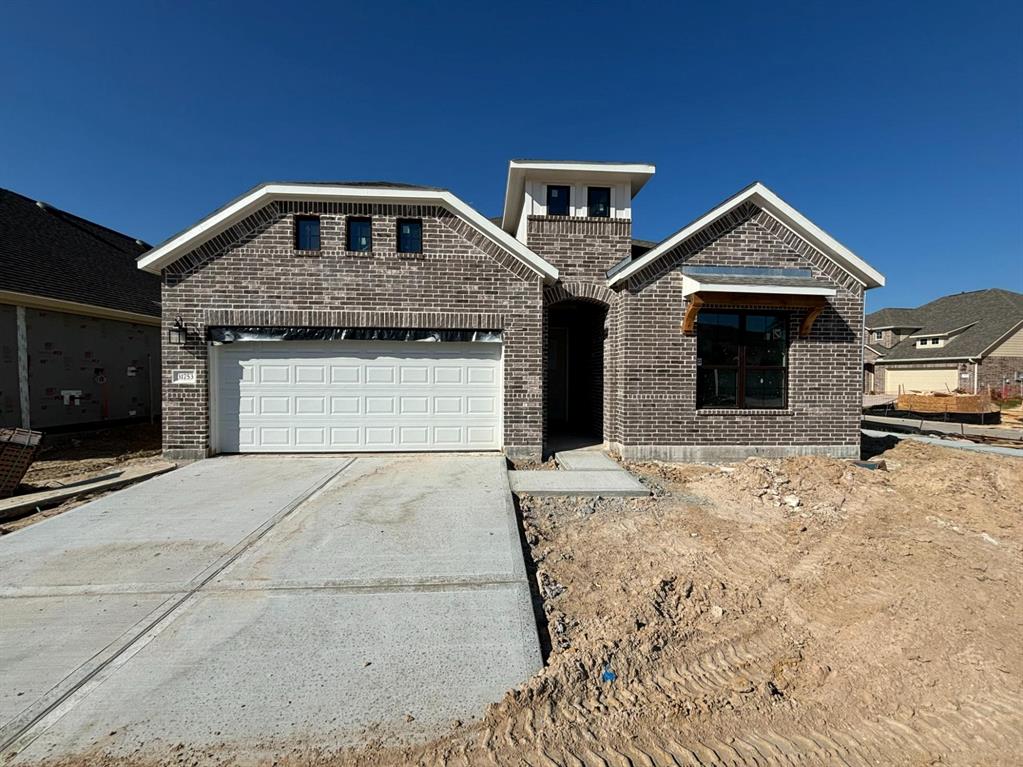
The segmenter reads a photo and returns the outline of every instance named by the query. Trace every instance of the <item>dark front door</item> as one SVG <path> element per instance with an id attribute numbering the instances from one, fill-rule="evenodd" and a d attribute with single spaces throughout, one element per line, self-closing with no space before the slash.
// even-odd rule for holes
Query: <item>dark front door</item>
<path id="1" fill-rule="evenodd" d="M 569 385 L 568 346 L 568 330 L 563 327 L 550 327 L 549 333 L 548 381 L 549 415 L 552 426 L 560 429 L 565 427 L 568 417 L 567 409 Z"/>

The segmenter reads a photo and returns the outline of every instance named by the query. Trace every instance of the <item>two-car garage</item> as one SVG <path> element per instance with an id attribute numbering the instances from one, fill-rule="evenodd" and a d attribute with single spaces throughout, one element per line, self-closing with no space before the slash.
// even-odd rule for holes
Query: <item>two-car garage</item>
<path id="1" fill-rule="evenodd" d="M 346 340 L 338 341 L 250 341 L 211 346 L 211 441 L 215 452 L 310 452 L 495 450 L 502 448 L 502 343 L 459 342 Z"/>
<path id="2" fill-rule="evenodd" d="M 915 391 L 928 392 L 950 392 L 961 386 L 958 366 L 937 368 L 909 368 L 885 367 L 885 393 L 896 394 Z"/>

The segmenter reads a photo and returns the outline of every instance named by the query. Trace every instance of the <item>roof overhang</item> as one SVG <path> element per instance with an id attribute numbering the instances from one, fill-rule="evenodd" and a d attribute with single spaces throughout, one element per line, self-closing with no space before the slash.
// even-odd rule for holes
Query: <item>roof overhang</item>
<path id="1" fill-rule="evenodd" d="M 501 228 L 509 232 L 515 231 L 522 212 L 525 196 L 525 181 L 527 176 L 541 180 L 564 182 L 583 181 L 595 184 L 604 183 L 610 185 L 626 182 L 630 184 L 631 196 L 635 197 L 656 170 L 655 165 L 644 163 L 629 163 L 527 160 L 511 160 L 509 164 Z"/>
<path id="2" fill-rule="evenodd" d="M 756 182 L 697 219 L 643 255 L 608 277 L 607 284 L 612 287 L 628 279 L 688 239 L 744 203 L 749 202 L 768 212 L 796 234 L 818 249 L 866 288 L 882 287 L 885 283 L 884 276 L 796 210 L 761 183 Z"/>
<path id="3" fill-rule="evenodd" d="M 0 304 L 6 304 L 47 311 L 66 313 L 153 326 L 159 326 L 161 322 L 160 316 L 115 309 L 107 307 L 36 295 L 3 290 L 0 290 Z"/>
<path id="4" fill-rule="evenodd" d="M 814 280 L 806 280 L 804 285 L 786 284 L 772 284 L 768 279 L 758 284 L 738 283 L 729 282 L 727 275 L 709 277 L 684 275 L 682 279 L 683 296 L 688 296 L 696 293 L 707 294 L 722 293 L 785 296 L 808 296 L 831 297 L 836 295 L 836 289 L 820 284 L 812 284 Z"/>
<path id="5" fill-rule="evenodd" d="M 158 275 L 162 269 L 271 202 L 282 200 L 329 201 L 356 199 L 361 202 L 395 202 L 436 205 L 448 209 L 535 271 L 549 284 L 558 280 L 558 272 L 556 268 L 453 194 L 443 190 L 338 185 L 269 183 L 259 186 L 139 257 L 138 268 Z"/>

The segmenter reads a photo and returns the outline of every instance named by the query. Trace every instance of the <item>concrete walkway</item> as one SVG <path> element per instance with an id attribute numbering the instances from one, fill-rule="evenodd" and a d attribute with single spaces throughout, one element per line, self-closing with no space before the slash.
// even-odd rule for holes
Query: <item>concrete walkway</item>
<path id="1" fill-rule="evenodd" d="M 892 438 L 899 440 L 910 439 L 942 447 L 1019 458 L 1023 458 L 1023 449 L 979 444 L 966 441 L 959 441 L 945 438 L 931 437 L 918 434 L 877 430 L 862 428 L 861 433 L 869 437 L 877 439 Z"/>
<path id="2" fill-rule="evenodd" d="M 434 736 L 456 719 L 468 720 L 540 668 L 541 660 L 528 584 L 503 460 L 500 456 L 420 455 L 357 458 L 251 456 L 210 459 L 135 486 L 1 539 L 0 654 L 5 679 L 0 694 L 4 756 L 27 762 L 90 752 L 137 758 L 183 742 L 187 748 L 258 758 L 292 747 L 357 745 L 369 738 L 396 741 Z"/>
<path id="3" fill-rule="evenodd" d="M 509 471 L 509 481 L 513 492 L 518 495 L 586 497 L 644 497 L 650 495 L 650 491 L 616 462 L 599 449 L 584 448 L 557 452 L 554 458 L 560 470 L 552 471 Z"/>
<path id="4" fill-rule="evenodd" d="M 868 428 L 886 430 L 895 427 L 916 432 L 934 432 L 956 436 L 974 436 L 1023 441 L 1023 429 L 995 425 L 989 426 L 933 420 L 925 420 L 917 418 L 906 418 L 872 415 L 863 416 L 863 425 Z"/>

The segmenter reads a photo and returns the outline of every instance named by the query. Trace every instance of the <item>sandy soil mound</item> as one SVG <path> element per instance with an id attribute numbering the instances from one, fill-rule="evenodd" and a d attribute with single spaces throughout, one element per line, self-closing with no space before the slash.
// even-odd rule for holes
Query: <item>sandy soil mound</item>
<path id="1" fill-rule="evenodd" d="M 283 750 L 277 763 L 515 765 L 1017 764 L 1023 745 L 1023 653 L 1020 642 L 1023 546 L 1023 472 L 1020 461 L 905 442 L 884 454 L 889 471 L 872 471 L 831 459 L 752 460 L 725 467 L 640 464 L 629 467 L 656 491 L 651 499 L 584 501 L 524 498 L 521 511 L 546 618 L 551 652 L 547 668 L 486 712 L 479 724 L 456 726 L 449 735 L 420 747 L 335 753 Z M 173 764 L 209 761 L 185 749 L 167 758 Z"/>

